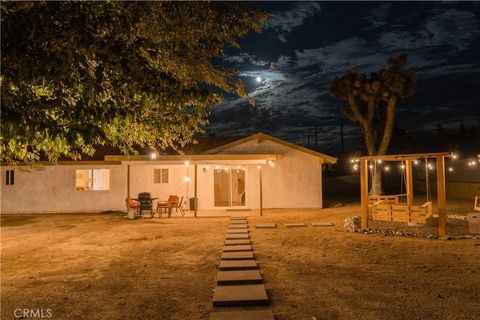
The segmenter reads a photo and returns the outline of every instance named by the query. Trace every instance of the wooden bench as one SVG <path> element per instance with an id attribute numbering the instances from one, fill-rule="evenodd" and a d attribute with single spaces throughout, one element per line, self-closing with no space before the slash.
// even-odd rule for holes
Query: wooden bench
<path id="1" fill-rule="evenodd" d="M 476 196 L 475 198 L 474 205 L 474 211 L 480 211 L 480 196 Z"/>
<path id="2" fill-rule="evenodd" d="M 432 216 L 433 212 L 432 206 L 432 202 L 427 202 L 420 206 L 416 205 L 398 204 L 389 204 L 382 201 L 378 201 L 372 205 L 372 216 L 374 220 L 386 221 L 407 222 L 413 222 L 421 224 L 425 224 L 430 217 Z"/>
<path id="3" fill-rule="evenodd" d="M 395 195 L 373 195 L 369 196 L 369 204 L 370 206 L 379 201 L 384 201 L 385 204 L 396 204 L 400 203 L 400 198 L 404 196 L 406 196 L 406 194 L 399 194 Z"/>

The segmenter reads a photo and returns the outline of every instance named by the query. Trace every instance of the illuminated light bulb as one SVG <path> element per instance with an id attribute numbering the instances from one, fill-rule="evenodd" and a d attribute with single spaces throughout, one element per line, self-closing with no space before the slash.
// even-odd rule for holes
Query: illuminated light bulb
<path id="1" fill-rule="evenodd" d="M 210 166 L 207 164 L 205 167 L 206 170 L 209 170 Z"/>
<path id="2" fill-rule="evenodd" d="M 216 165 L 215 168 L 217 170 L 219 170 L 219 165 Z"/>
<path id="3" fill-rule="evenodd" d="M 189 160 L 185 161 L 185 166 L 187 166 L 191 163 L 188 161 Z"/>
<path id="4" fill-rule="evenodd" d="M 257 165 L 257 169 L 260 169 L 262 167 L 259 165 Z"/>
<path id="5" fill-rule="evenodd" d="M 242 170 L 245 171 L 247 169 L 244 167 L 242 167 Z"/>
<path id="6" fill-rule="evenodd" d="M 358 166 L 356 163 L 353 167 L 353 168 L 356 172 L 358 170 Z"/>
<path id="7" fill-rule="evenodd" d="M 226 166 L 224 170 L 227 171 L 230 169 L 227 167 Z"/>
<path id="8" fill-rule="evenodd" d="M 453 172 L 454 171 L 453 167 L 449 167 L 448 170 L 449 172 Z"/>
<path id="9" fill-rule="evenodd" d="M 349 162 L 354 163 L 355 161 L 355 159 L 351 159 L 351 161 Z"/>
<path id="10" fill-rule="evenodd" d="M 239 169 L 240 169 L 240 165 L 237 165 L 236 168 Z"/>
<path id="11" fill-rule="evenodd" d="M 418 163 L 418 160 L 415 160 L 413 161 L 414 165 L 418 165 L 419 161 Z"/>
<path id="12" fill-rule="evenodd" d="M 157 156 L 155 152 L 153 152 L 150 154 L 150 158 L 152 159 L 155 159 Z"/>
<path id="13" fill-rule="evenodd" d="M 185 175 L 184 180 L 187 184 L 190 180 L 190 177 L 186 176 Z"/>
<path id="14" fill-rule="evenodd" d="M 452 157 L 455 161 L 456 160 L 458 156 L 456 156 L 458 155 L 454 153 Z"/>
<path id="15" fill-rule="evenodd" d="M 377 160 L 377 162 L 381 164 L 383 161 L 381 160 Z"/>
<path id="16" fill-rule="evenodd" d="M 371 163 L 369 166 L 370 169 L 373 169 L 374 167 Z"/>
<path id="17" fill-rule="evenodd" d="M 388 172 L 389 170 L 390 172 L 390 167 L 389 166 L 385 166 L 384 169 L 384 170 Z"/>
<path id="18" fill-rule="evenodd" d="M 405 169 L 405 165 L 403 164 L 401 164 L 400 167 L 403 171 Z"/>

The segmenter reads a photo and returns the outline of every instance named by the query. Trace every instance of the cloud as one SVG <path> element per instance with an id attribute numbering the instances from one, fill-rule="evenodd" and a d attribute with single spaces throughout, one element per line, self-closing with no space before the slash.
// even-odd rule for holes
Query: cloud
<path id="1" fill-rule="evenodd" d="M 226 56 L 222 59 L 228 62 L 238 64 L 249 63 L 256 66 L 264 66 L 269 64 L 271 62 L 258 58 L 257 56 L 244 52 L 240 53 L 236 55 Z"/>
<path id="2" fill-rule="evenodd" d="M 267 29 L 273 30 L 277 33 L 277 37 L 281 42 L 286 43 L 287 41 L 287 35 L 293 31 L 296 27 L 303 25 L 305 21 L 312 17 L 317 13 L 321 11 L 320 3 L 315 2 L 296 2 L 290 10 L 286 11 L 281 11 L 273 12 L 270 21 L 266 24 L 265 28 Z"/>

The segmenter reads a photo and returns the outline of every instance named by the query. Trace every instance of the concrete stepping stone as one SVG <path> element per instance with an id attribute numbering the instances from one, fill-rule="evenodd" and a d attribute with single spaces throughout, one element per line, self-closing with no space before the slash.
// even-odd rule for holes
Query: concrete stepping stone
<path id="1" fill-rule="evenodd" d="M 234 216 L 229 218 L 232 220 L 246 220 L 248 219 L 244 216 Z"/>
<path id="2" fill-rule="evenodd" d="M 217 306 L 260 305 L 268 304 L 269 300 L 264 286 L 263 284 L 256 284 L 254 285 L 241 285 L 221 286 L 217 286 L 214 291 L 213 301 L 213 305 Z"/>
<path id="3" fill-rule="evenodd" d="M 230 252 L 247 251 L 251 251 L 252 249 L 251 245 L 247 244 L 248 245 L 232 245 L 224 246 L 222 251 L 225 252 Z"/>
<path id="4" fill-rule="evenodd" d="M 250 311 L 234 311 L 214 312 L 210 313 L 209 320 L 274 320 L 273 314 L 271 310 L 254 310 Z"/>
<path id="5" fill-rule="evenodd" d="M 227 234 L 226 237 L 227 240 L 244 239 L 249 239 L 249 235 L 247 234 Z"/>
<path id="6" fill-rule="evenodd" d="M 232 219 L 231 217 L 230 221 L 232 222 L 233 221 L 242 221 L 246 223 L 247 223 L 248 220 L 244 218 L 240 218 Z"/>
<path id="7" fill-rule="evenodd" d="M 230 224 L 246 224 L 248 223 L 247 220 L 230 220 Z"/>
<path id="8" fill-rule="evenodd" d="M 229 224 L 228 229 L 248 229 L 248 225 L 244 224 L 235 224 L 234 225 L 230 225 Z"/>
<path id="9" fill-rule="evenodd" d="M 263 281 L 262 277 L 258 270 L 239 270 L 235 271 L 221 271 L 217 273 L 217 285 L 225 285 L 246 284 L 255 284 L 262 283 Z"/>
<path id="10" fill-rule="evenodd" d="M 289 223 L 285 224 L 285 227 L 306 227 L 306 224 L 302 223 Z"/>
<path id="11" fill-rule="evenodd" d="M 224 260 L 220 262 L 219 270 L 220 269 L 221 271 L 228 270 L 245 270 L 258 269 L 258 265 L 256 261 L 254 260 Z"/>
<path id="12" fill-rule="evenodd" d="M 258 228 L 276 228 L 277 226 L 276 224 L 272 223 L 265 223 L 261 224 L 256 224 L 255 227 Z"/>
<path id="13" fill-rule="evenodd" d="M 247 234 L 249 233 L 248 229 L 227 229 L 227 234 Z"/>
<path id="14" fill-rule="evenodd" d="M 312 226 L 317 227 L 327 227 L 334 226 L 334 224 L 326 221 L 315 221 L 317 222 L 312 222 Z"/>
<path id="15" fill-rule="evenodd" d="M 224 245 L 227 246 L 244 245 L 250 245 L 251 243 L 251 241 L 247 239 L 240 239 L 238 240 L 225 240 Z"/>
<path id="16" fill-rule="evenodd" d="M 242 251 L 238 252 L 223 252 L 221 258 L 221 260 L 245 260 L 254 259 L 254 256 L 252 251 Z"/>

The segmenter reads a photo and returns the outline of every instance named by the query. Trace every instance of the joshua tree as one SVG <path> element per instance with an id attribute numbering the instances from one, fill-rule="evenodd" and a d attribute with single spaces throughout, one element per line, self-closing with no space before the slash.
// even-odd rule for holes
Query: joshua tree
<path id="1" fill-rule="evenodd" d="M 399 100 L 403 100 L 413 95 L 416 76 L 415 72 L 404 68 L 407 61 L 407 55 L 403 54 L 397 57 L 388 58 L 388 67 L 370 75 L 360 74 L 353 70 L 334 80 L 331 86 L 331 91 L 337 98 L 346 102 L 345 107 L 341 109 L 342 113 L 359 125 L 363 133 L 366 149 L 369 155 L 385 155 L 388 149 L 394 124 L 395 110 Z M 371 191 L 375 194 L 381 194 L 382 190 L 381 177 L 381 172 L 377 169 Z"/>

